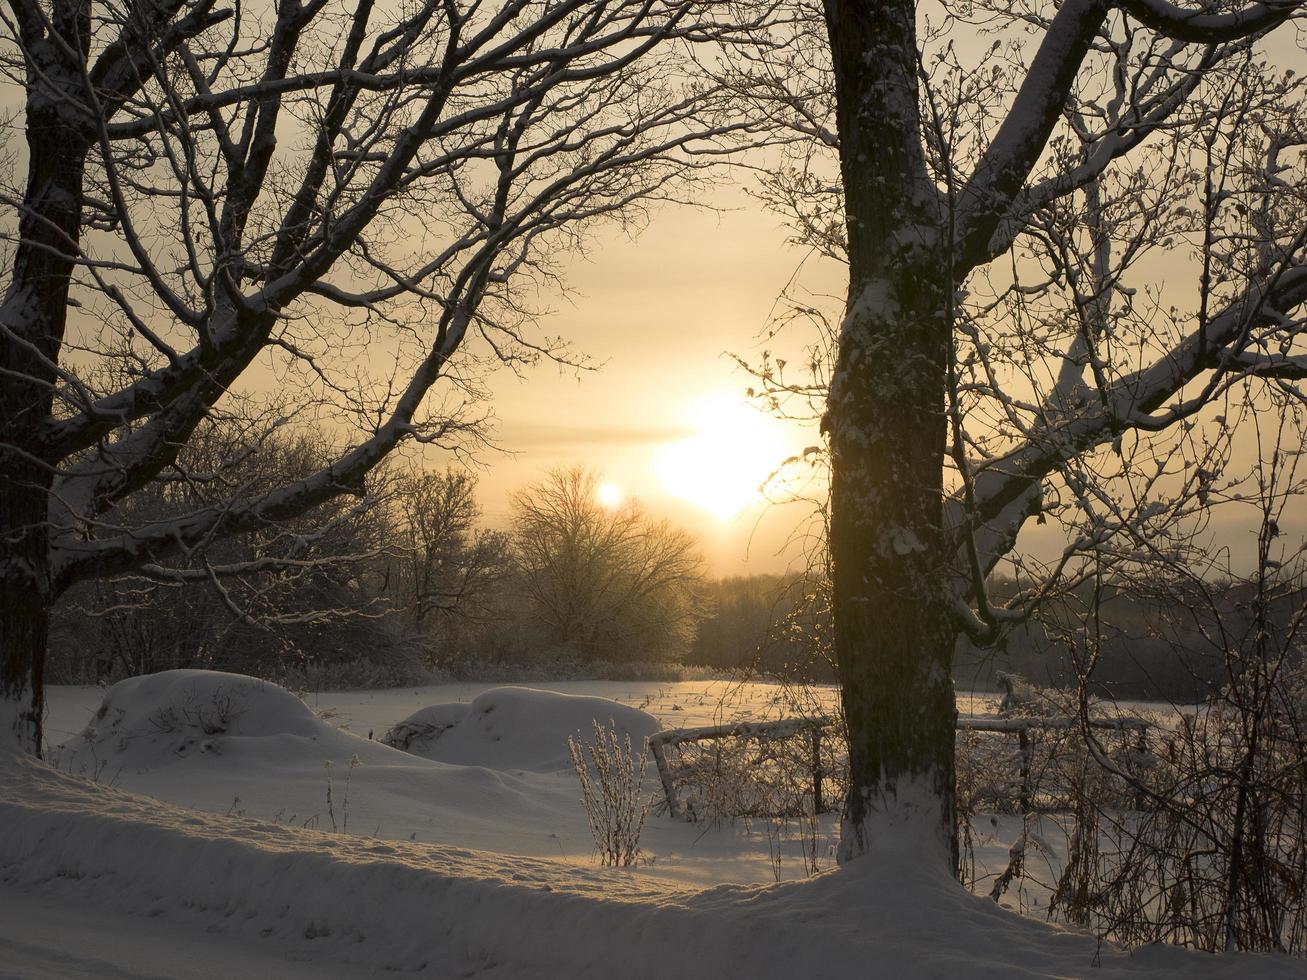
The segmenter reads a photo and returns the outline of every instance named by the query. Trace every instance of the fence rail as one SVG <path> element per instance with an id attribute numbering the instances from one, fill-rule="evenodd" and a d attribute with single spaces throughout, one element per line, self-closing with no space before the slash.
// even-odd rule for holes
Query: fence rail
<path id="1" fill-rule="evenodd" d="M 824 716 L 808 718 L 793 718 L 760 722 L 742 722 L 731 724 L 672 730 L 657 733 L 648 740 L 663 787 L 669 810 L 673 817 L 684 816 L 675 788 L 675 783 L 666 755 L 667 748 L 691 743 L 732 738 L 768 741 L 792 738 L 805 732 L 809 733 L 811 782 L 815 813 L 825 812 L 822 791 L 824 776 L 821 758 L 821 743 L 823 730 L 835 724 L 835 719 Z"/>
<path id="2" fill-rule="evenodd" d="M 746 722 L 663 731 L 650 737 L 649 742 L 670 813 L 673 817 L 693 819 L 680 804 L 674 776 L 666 750 L 693 743 L 730 739 L 750 739 L 762 742 L 793 738 L 807 733 L 810 741 L 810 774 L 814 813 L 827 812 L 822 788 L 825 777 L 821 752 L 823 733 L 836 724 L 836 720 L 825 715 L 808 718 L 790 718 L 771 721 Z M 1067 730 L 1081 726 L 1081 719 L 1069 716 L 1024 718 L 1002 718 L 963 716 L 957 719 L 956 730 L 1018 735 L 1020 751 L 1020 777 L 1019 804 L 1024 813 L 1032 808 L 1033 797 L 1031 775 L 1034 753 L 1033 730 Z M 1087 723 L 1094 729 L 1137 733 L 1139 750 L 1146 751 L 1148 732 L 1154 725 L 1143 719 L 1131 717 L 1093 718 Z"/>

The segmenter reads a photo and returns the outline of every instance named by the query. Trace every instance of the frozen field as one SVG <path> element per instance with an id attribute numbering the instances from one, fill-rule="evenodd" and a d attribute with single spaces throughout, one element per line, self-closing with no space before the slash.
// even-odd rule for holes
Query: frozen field
<path id="1" fill-rule="evenodd" d="M 679 682 L 610 681 L 573 681 L 531 682 L 523 686 L 569 694 L 602 697 L 641 708 L 658 718 L 664 727 L 675 728 L 715 724 L 744 718 L 759 719 L 790 715 L 801 702 L 811 710 L 833 711 L 838 697 L 835 687 L 827 685 L 792 690 L 775 683 L 715 680 Z M 308 692 L 301 695 L 310 707 L 331 719 L 334 723 L 366 738 L 369 730 L 379 737 L 387 728 L 423 706 L 439 703 L 471 701 L 475 696 L 503 683 L 455 683 L 412 688 L 334 692 Z M 57 686 L 48 688 L 47 739 L 56 745 L 81 731 L 99 705 L 104 691 L 94 686 Z M 961 692 L 958 699 L 960 713 L 981 714 L 992 712 L 999 702 L 996 694 Z"/>
<path id="2" fill-rule="evenodd" d="M 393 750 L 377 741 L 391 726 L 429 705 L 466 702 L 502 684 L 460 684 L 381 691 L 310 693 L 302 699 L 324 724 L 315 741 L 280 734 L 211 752 L 179 756 L 169 746 L 123 752 L 82 745 L 79 735 L 100 705 L 104 692 L 96 687 L 52 688 L 47 739 L 64 745 L 50 754 L 58 768 L 189 808 L 317 829 L 337 830 L 384 839 L 439 843 L 590 864 L 593 845 L 574 774 L 564 760 L 549 771 L 527 771 L 519 765 L 444 765 Z M 651 817 L 641 840 L 646 859 L 635 874 L 691 885 L 760 883 L 805 875 L 797 829 L 784 840 L 778 869 L 766 827 L 744 819 L 712 828 Z M 532 684 L 560 694 L 606 698 L 651 714 L 665 727 L 689 727 L 742 718 L 776 717 L 792 713 L 784 689 L 771 684 L 603 682 Z M 823 865 L 834 840 L 836 816 L 822 817 Z M 574 724 L 548 734 L 552 747 L 565 758 L 567 733 L 580 727 Z M 651 765 L 644 785 L 651 794 L 659 788 Z M 833 707 L 833 688 L 819 692 Z M 332 802 L 328 809 L 328 775 L 332 781 Z"/>
<path id="3" fill-rule="evenodd" d="M 629 870 L 597 868 L 575 776 L 566 762 L 565 736 L 602 711 L 632 733 L 794 713 L 783 691 L 766 684 L 579 682 L 547 685 L 555 694 L 465 684 L 396 691 L 293 695 L 277 687 L 228 675 L 180 673 L 136 680 L 105 692 L 67 687 L 51 691 L 50 740 L 65 741 L 51 768 L 24 757 L 0 760 L 0 977 L 427 976 L 431 977 L 714 978 L 1033 976 L 1232 977 L 1307 976 L 1298 962 L 1264 957 L 1217 958 L 1166 948 L 1127 953 L 1099 945 L 1091 936 L 1011 914 L 962 890 L 903 845 L 833 872 L 834 815 L 822 818 L 818 876 L 807 877 L 799 831 L 742 819 L 709 827 L 651 815 L 643 834 L 643 861 Z M 383 745 L 376 737 L 419 710 L 454 725 L 415 755 Z M 985 822 L 977 850 L 981 865 L 1001 866 L 1016 826 L 1011 818 Z"/>
<path id="4" fill-rule="evenodd" d="M 502 684 L 460 683 L 388 690 L 305 693 L 301 698 L 324 724 L 316 743 L 273 747 L 266 741 L 219 755 L 88 751 L 79 739 L 105 695 L 98 687 L 55 687 L 48 694 L 47 740 L 58 746 L 50 760 L 60 768 L 193 809 L 394 840 L 431 841 L 585 864 L 593 860 L 593 846 L 574 775 L 565 760 L 565 736 L 586 723 L 565 725 L 544 735 L 561 758 L 549 771 L 528 771 L 519 763 L 470 758 L 476 765 L 440 766 L 377 743 L 395 723 L 430 705 L 467 703 Z M 763 821 L 742 819 L 710 827 L 651 816 L 642 837 L 644 861 L 634 873 L 685 885 L 756 884 L 807 876 L 798 826 L 770 827 Z M 578 697 L 599 697 L 648 713 L 666 729 L 835 712 L 837 692 L 833 686 L 790 689 L 774 683 L 718 681 L 670 682 L 567 681 L 530 684 L 530 688 Z M 1000 816 L 977 822 L 975 844 L 979 871 L 997 874 L 1007 863 L 1009 846 L 1019 832 L 1020 818 Z M 838 816 L 831 812 L 820 817 L 817 863 L 832 866 Z M 997 695 L 960 693 L 959 712 L 985 715 L 997 709 Z M 652 764 L 644 779 L 647 793 L 661 793 Z M 328 777 L 333 796 L 328 810 Z"/>

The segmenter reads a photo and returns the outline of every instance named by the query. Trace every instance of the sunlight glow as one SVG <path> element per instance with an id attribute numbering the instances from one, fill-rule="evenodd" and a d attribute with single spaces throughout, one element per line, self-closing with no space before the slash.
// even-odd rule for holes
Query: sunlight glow
<path id="1" fill-rule="evenodd" d="M 620 487 L 615 484 L 610 482 L 602 483 L 597 489 L 596 496 L 600 504 L 606 508 L 612 509 L 615 508 L 622 502 L 624 495 Z"/>
<path id="2" fill-rule="evenodd" d="M 656 458 L 654 466 L 667 492 L 701 507 L 725 522 L 762 498 L 758 488 L 791 453 L 784 423 L 761 413 L 737 396 L 720 393 L 691 402 L 689 418 L 697 433 L 668 446 Z"/>

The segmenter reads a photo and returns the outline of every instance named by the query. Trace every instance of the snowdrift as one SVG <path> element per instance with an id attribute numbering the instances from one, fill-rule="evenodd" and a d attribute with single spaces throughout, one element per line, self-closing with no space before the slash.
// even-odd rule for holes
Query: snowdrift
<path id="1" fill-rule="evenodd" d="M 966 893 L 904 847 L 811 880 L 770 886 L 688 887 L 695 880 L 723 881 L 741 855 L 729 827 L 707 839 L 701 829 L 671 820 L 650 821 L 644 841 L 657 863 L 620 872 L 584 865 L 592 844 L 567 761 L 565 738 L 610 718 L 637 742 L 659 727 L 651 715 L 610 701 L 513 688 L 490 690 L 469 704 L 431 706 L 410 717 L 410 753 L 336 729 L 286 690 L 250 678 L 202 671 L 174 671 L 124 682 L 110 689 L 90 725 L 58 756 L 59 769 L 0 748 L 0 884 L 204 928 L 252 944 L 264 937 L 362 976 L 393 970 L 426 976 L 699 978 L 757 980 L 803 977 L 1307 977 L 1307 964 L 1275 957 L 1214 957 L 1161 947 L 1130 954 L 1099 945 L 1091 936 L 1021 918 Z M 364 836 L 320 832 L 336 825 Z"/>
<path id="2" fill-rule="evenodd" d="M 124 680 L 110 687 L 94 717 L 77 738 L 64 747 L 66 761 L 76 771 L 86 770 L 87 765 L 149 767 L 168 760 L 203 754 L 218 755 L 247 748 L 263 740 L 272 740 L 286 747 L 317 743 L 312 755 L 319 756 L 322 749 L 340 748 L 341 732 L 322 720 L 294 694 L 274 684 L 243 675 L 201 670 L 171 670 Z"/>
<path id="3" fill-rule="evenodd" d="M 20 888 L 52 891 L 76 886 L 78 896 L 144 915 L 203 917 L 214 932 L 292 940 L 361 971 L 396 970 L 431 976 L 560 977 L 607 980 L 615 976 L 791 980 L 795 977 L 1018 977 L 1041 976 L 1244 978 L 1307 976 L 1302 963 L 1275 957 L 1217 957 L 1155 947 L 1131 955 L 1098 946 L 1092 937 L 1019 918 L 960 890 L 946 875 L 931 873 L 906 853 L 888 853 L 806 882 L 765 887 L 723 886 L 700 891 L 672 888 L 642 875 L 458 848 L 333 835 L 256 821 L 195 813 L 59 772 L 31 758 L 3 754 L 0 765 L 0 880 Z"/>
<path id="4" fill-rule="evenodd" d="M 570 769 L 572 765 L 566 743 L 569 736 L 593 741 L 593 723 L 616 726 L 620 737 L 628 737 L 637 749 L 662 726 L 655 717 L 643 711 L 605 698 L 570 695 L 521 687 L 501 687 L 484 692 L 469 703 L 436 704 L 422 709 L 395 725 L 382 739 L 388 745 L 431 760 L 462 766 L 481 766 L 492 769 L 549 772 Z"/>
<path id="5" fill-rule="evenodd" d="M 253 816 L 303 827 L 370 833 L 377 837 L 438 841 L 516 853 L 588 856 L 593 846 L 571 772 L 557 776 L 435 761 L 336 728 L 283 688 L 248 676 L 208 671 L 178 670 L 129 679 L 110 688 L 85 731 L 55 751 L 52 761 L 58 769 L 199 810 Z M 461 738 L 464 753 L 496 758 L 494 735 L 505 730 L 505 722 L 472 726 Z M 548 726 L 541 722 L 525 735 L 507 735 L 508 755 L 521 757 Z M 534 749 L 537 764 L 567 751 L 562 730 Z M 547 702 L 551 695 L 536 698 L 503 698 L 509 705 L 500 717 L 527 724 L 525 701 Z M 572 698 L 580 702 L 621 710 L 624 706 L 598 698 Z M 491 748 L 478 750 L 477 735 Z"/>

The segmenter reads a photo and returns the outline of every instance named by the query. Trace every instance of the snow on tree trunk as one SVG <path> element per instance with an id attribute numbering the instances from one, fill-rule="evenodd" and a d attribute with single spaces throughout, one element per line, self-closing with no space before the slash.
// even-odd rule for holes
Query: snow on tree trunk
<path id="1" fill-rule="evenodd" d="M 39 754 L 41 745 L 42 679 L 52 595 L 48 549 L 51 492 L 56 462 L 43 447 L 42 430 L 51 413 L 66 318 L 69 278 L 80 237 L 85 159 L 92 140 L 79 107 L 89 34 L 89 5 L 79 0 L 61 0 L 53 5 L 49 30 L 29 41 L 27 55 L 36 68 L 27 95 L 28 176 L 10 285 L 0 305 L 0 430 L 5 434 L 0 445 L 0 739 L 16 741 L 23 750 Z"/>
<path id="2" fill-rule="evenodd" d="M 874 844 L 866 835 L 886 830 L 886 821 L 914 826 L 934 822 L 945 855 L 953 851 L 953 748 L 955 708 L 950 666 L 956 630 L 944 592 L 946 581 L 941 532 L 941 482 L 944 433 L 939 318 L 886 298 L 877 309 L 853 309 L 846 323 L 827 418 L 834 459 L 831 538 L 834 573 L 835 642 L 850 746 L 851 788 L 841 853 L 845 858 L 864 853 Z M 919 291 L 920 286 L 905 282 L 892 292 Z"/>
<path id="3" fill-rule="evenodd" d="M 947 299 L 951 285 L 940 245 L 941 207 L 922 158 L 917 96 L 915 14 L 911 1 L 871 4 L 832 0 L 826 6 L 835 71 L 850 264 L 850 291 L 825 421 L 833 456 L 831 543 L 836 653 L 850 745 L 850 793 L 846 802 L 840 857 L 844 861 L 882 848 L 923 847 L 929 860 L 956 867 L 953 750 L 955 707 L 950 668 L 956 630 L 945 595 L 947 564 L 942 529 L 946 365 L 950 350 Z"/>

